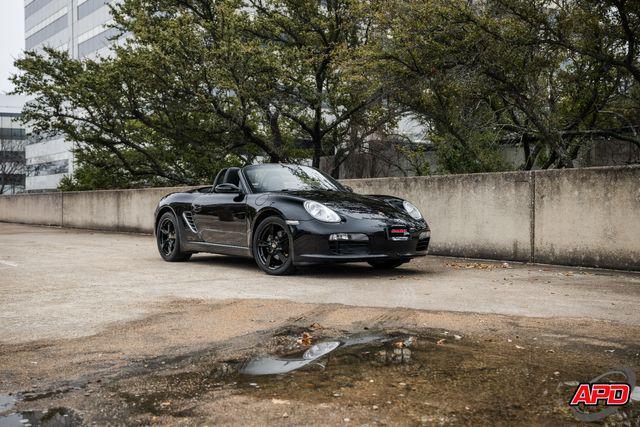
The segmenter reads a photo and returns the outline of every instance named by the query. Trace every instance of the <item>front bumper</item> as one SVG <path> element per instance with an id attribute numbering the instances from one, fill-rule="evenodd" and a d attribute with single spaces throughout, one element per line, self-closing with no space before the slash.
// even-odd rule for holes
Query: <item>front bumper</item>
<path id="1" fill-rule="evenodd" d="M 387 230 L 398 223 L 377 223 L 353 224 L 348 226 L 344 223 L 330 224 L 313 221 L 300 221 L 295 225 L 289 225 L 292 232 L 294 247 L 294 264 L 298 265 L 318 263 L 335 263 L 398 260 L 405 260 L 426 255 L 430 239 L 430 231 L 424 220 L 410 225 L 401 224 L 408 229 L 407 240 L 390 240 Z M 365 241 L 330 241 L 329 236 L 336 233 L 363 234 L 369 238 Z"/>

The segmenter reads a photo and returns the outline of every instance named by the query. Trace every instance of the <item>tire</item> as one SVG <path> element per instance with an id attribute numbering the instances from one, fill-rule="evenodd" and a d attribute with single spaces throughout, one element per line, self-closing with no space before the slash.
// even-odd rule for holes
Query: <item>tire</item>
<path id="1" fill-rule="evenodd" d="M 160 254 L 163 259 L 168 262 L 183 262 L 189 260 L 192 254 L 187 252 L 182 252 L 180 245 L 180 231 L 178 222 L 175 216 L 172 212 L 166 212 L 159 219 L 156 231 L 157 246 Z"/>
<path id="2" fill-rule="evenodd" d="M 407 262 L 408 261 L 396 260 L 390 260 L 388 261 L 372 261 L 368 262 L 370 265 L 376 269 L 393 269 Z"/>
<path id="3" fill-rule="evenodd" d="M 261 270 L 270 275 L 285 275 L 293 273 L 295 270 L 293 263 L 293 240 L 289 228 L 281 218 L 274 216 L 269 216 L 254 229 L 252 247 L 255 261 Z"/>

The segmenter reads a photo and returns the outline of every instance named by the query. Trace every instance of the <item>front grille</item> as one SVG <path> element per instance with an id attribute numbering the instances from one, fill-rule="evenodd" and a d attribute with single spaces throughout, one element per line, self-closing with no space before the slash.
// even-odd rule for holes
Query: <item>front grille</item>
<path id="1" fill-rule="evenodd" d="M 416 251 L 423 251 L 427 250 L 429 243 L 430 238 L 425 238 L 427 239 L 420 239 L 417 244 L 416 247 Z"/>
<path id="2" fill-rule="evenodd" d="M 329 250 L 332 255 L 365 255 L 369 253 L 369 242 L 347 241 L 329 241 Z"/>
<path id="3" fill-rule="evenodd" d="M 185 221 L 185 222 L 189 228 L 193 233 L 197 233 L 197 229 L 194 221 L 192 213 L 189 211 L 183 213 L 183 217 Z"/>

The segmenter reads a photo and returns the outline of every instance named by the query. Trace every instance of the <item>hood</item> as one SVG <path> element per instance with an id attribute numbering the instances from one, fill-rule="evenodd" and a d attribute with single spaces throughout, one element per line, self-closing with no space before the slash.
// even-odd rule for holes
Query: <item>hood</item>
<path id="1" fill-rule="evenodd" d="M 361 219 L 387 220 L 409 222 L 416 221 L 411 217 L 402 209 L 375 197 L 348 192 L 326 191 L 292 191 L 285 194 L 303 199 L 315 201 L 323 204 L 340 214 L 348 218 Z"/>

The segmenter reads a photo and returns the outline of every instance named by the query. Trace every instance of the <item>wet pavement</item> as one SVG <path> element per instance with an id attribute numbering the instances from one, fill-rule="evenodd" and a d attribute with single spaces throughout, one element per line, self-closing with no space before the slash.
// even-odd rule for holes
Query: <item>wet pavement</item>
<path id="1" fill-rule="evenodd" d="M 306 315 L 291 317 L 280 323 L 261 322 L 259 328 L 216 341 L 196 349 L 185 345 L 158 351 L 124 349 L 118 340 L 129 343 L 153 330 L 152 339 L 165 341 L 188 307 L 167 307 L 168 315 L 120 326 L 116 333 L 65 341 L 14 346 L 0 350 L 0 361 L 6 368 L 0 391 L 12 391 L 12 399 L 0 398 L 7 405 L 0 413 L 0 425 L 17 425 L 15 421 L 37 425 L 87 425 L 91 424 L 164 425 L 254 425 L 277 424 L 310 425 L 364 424 L 463 425 L 565 425 L 577 423 L 566 403 L 578 384 L 621 365 L 640 372 L 640 329 L 632 327 L 571 322 L 559 319 L 554 322 L 485 316 L 474 319 L 482 327 L 473 327 L 454 319 L 461 329 L 391 326 L 395 321 L 391 310 L 355 313 L 363 322 L 337 321 L 343 317 L 333 311 L 306 310 Z M 270 305 L 254 301 L 252 308 L 236 304 L 198 307 L 203 311 L 193 314 L 205 323 L 218 318 L 218 330 L 225 330 L 225 311 L 246 313 L 250 318 Z M 640 403 L 633 402 L 608 418 L 609 425 L 631 425 L 640 420 Z M 403 312 L 401 316 L 407 324 L 439 324 L 443 315 Z M 92 348 L 96 358 L 84 359 L 77 348 Z M 125 350 L 106 357 L 104 348 Z M 293 306 L 270 308 L 293 312 Z M 370 328 L 363 324 L 390 326 Z M 46 414 L 56 414 L 49 422 Z"/>
<path id="2" fill-rule="evenodd" d="M 0 416 L 0 427 L 34 427 L 38 426 L 45 427 L 71 427 L 84 425 L 83 420 L 72 411 L 65 408 L 54 408 L 42 411 L 26 411 Z"/>

